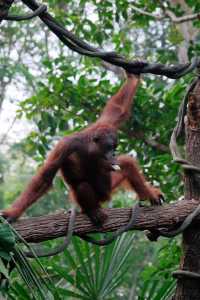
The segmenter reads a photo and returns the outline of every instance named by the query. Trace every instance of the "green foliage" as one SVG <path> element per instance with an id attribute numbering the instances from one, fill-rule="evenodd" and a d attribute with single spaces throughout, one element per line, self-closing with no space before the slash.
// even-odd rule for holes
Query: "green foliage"
<path id="1" fill-rule="evenodd" d="M 164 242 L 164 246 L 156 251 L 153 263 L 146 267 L 144 271 L 142 272 L 141 277 L 142 279 L 139 284 L 140 291 L 138 294 L 138 299 L 143 300 L 165 300 L 170 299 L 174 291 L 175 287 L 175 281 L 172 277 L 171 274 L 178 266 L 181 252 L 179 243 L 175 240 Z"/>
<path id="2" fill-rule="evenodd" d="M 14 229 L 11 225 L 6 222 L 3 218 L 1 218 L 0 229 L 0 290 L 2 294 L 8 292 L 12 299 L 14 294 L 17 295 L 21 295 L 23 299 L 46 299 L 46 293 L 49 288 L 49 285 L 47 281 L 43 279 L 39 273 L 39 269 L 45 271 L 41 265 L 38 260 L 38 270 L 34 269 L 30 264 L 23 252 L 20 246 L 18 245 L 17 240 L 20 240 L 26 244 L 25 242 Z M 29 294 L 26 289 L 19 285 L 18 283 L 11 285 L 9 290 L 10 278 L 10 271 L 15 266 L 27 286 L 31 291 Z"/>
<path id="3" fill-rule="evenodd" d="M 61 296 L 70 296 L 74 299 L 97 299 L 114 299 L 114 290 L 121 285 L 124 279 L 124 274 L 130 267 L 127 262 L 129 256 L 133 250 L 133 243 L 134 237 L 131 233 L 126 233 L 111 244 L 105 247 L 92 246 L 85 242 L 81 241 L 77 238 L 73 238 L 73 255 L 71 254 L 71 250 L 66 249 L 64 258 L 65 264 L 71 269 L 70 273 L 66 267 L 61 267 L 60 264 L 53 264 L 53 269 L 58 275 L 69 283 L 67 290 L 62 287 L 58 287 L 57 290 Z"/>
<path id="4" fill-rule="evenodd" d="M 18 297 L 20 299 L 24 299 L 45 300 L 47 296 L 49 300 L 50 299 L 54 299 L 54 297 L 59 300 L 60 299 L 58 295 L 56 290 L 51 285 L 48 275 L 35 255 L 36 263 L 36 268 L 32 266 L 24 254 L 23 249 L 19 242 L 21 242 L 28 247 L 29 251 L 33 251 L 32 249 L 15 230 L 10 224 L 8 224 L 1 216 L 0 221 L 1 221 L 0 226 L 0 291 L 2 295 L 7 294 L 9 295 L 9 300 Z M 18 272 L 23 280 L 26 286 L 21 285 L 16 281 L 12 282 L 12 278 L 10 276 L 10 271 L 15 267 Z M 46 278 L 44 276 L 45 274 Z"/>
<path id="5" fill-rule="evenodd" d="M 12 258 L 12 251 L 14 250 L 15 244 L 15 237 L 12 231 L 9 226 L 9 225 L 0 223 L 0 228 L 0 282 L 2 277 L 3 276 L 7 281 L 9 278 L 9 273 L 7 268 L 6 267 L 6 266 Z M 1 289 L 1 281 L 0 283 L 0 291 Z"/>
<path id="6" fill-rule="evenodd" d="M 0 227 L 0 257 L 8 260 L 11 258 L 10 253 L 14 248 L 15 242 L 15 237 L 13 233 L 8 224 L 2 224 L 1 222 Z"/>
<path id="7" fill-rule="evenodd" d="M 181 44 L 179 43 L 183 42 L 184 38 L 183 37 L 176 27 L 177 26 L 171 25 L 173 26 L 169 27 L 168 37 L 169 41 L 173 44 Z"/>

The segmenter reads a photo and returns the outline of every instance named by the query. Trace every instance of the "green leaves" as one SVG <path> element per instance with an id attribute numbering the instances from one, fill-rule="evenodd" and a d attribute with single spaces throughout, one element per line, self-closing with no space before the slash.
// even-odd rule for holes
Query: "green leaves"
<path id="1" fill-rule="evenodd" d="M 4 263 L 2 259 L 0 257 L 0 274 L 3 274 L 7 280 L 8 278 L 9 280 L 9 274 L 7 268 L 6 268 Z M 9 258 L 3 255 L 0 256 L 6 259 Z"/>
<path id="2" fill-rule="evenodd" d="M 168 38 L 171 43 L 176 45 L 179 44 L 184 41 L 184 39 L 182 35 L 178 29 L 177 29 L 175 25 L 172 25 L 169 27 Z"/>
<path id="3" fill-rule="evenodd" d="M 127 260 L 132 251 L 132 245 L 134 238 L 134 234 L 126 233 L 111 244 L 105 247 L 94 246 L 82 241 L 78 238 L 73 238 L 73 255 L 71 254 L 72 250 L 65 249 L 65 260 L 71 271 L 67 270 L 66 268 L 56 264 L 53 265 L 54 271 L 62 278 L 66 280 L 68 286 L 67 290 L 58 287 L 59 294 L 69 296 L 75 299 L 82 299 L 86 300 L 97 299 L 109 299 L 116 288 L 120 286 L 124 279 L 124 273 L 131 266 L 127 264 Z"/>
<path id="4" fill-rule="evenodd" d="M 12 255 L 11 253 L 14 249 L 16 240 L 15 236 L 10 228 L 8 224 L 6 224 L 0 223 L 0 262 L 0 273 L 3 273 L 5 276 L 5 267 L 3 262 L 1 259 L 3 259 L 7 261 L 10 261 L 12 257 Z"/>
<path id="5" fill-rule="evenodd" d="M 30 264 L 23 251 L 22 245 L 19 244 L 19 240 L 27 246 L 25 242 L 10 224 L 7 223 L 1 218 L 2 223 L 0 223 L 0 291 L 3 293 L 8 293 L 10 297 L 19 297 L 19 299 L 33 300 L 39 300 L 54 299 L 53 294 L 58 300 L 60 299 L 56 291 L 52 285 L 51 287 L 51 282 L 45 270 L 40 263 L 36 257 L 35 263 L 36 267 Z M 15 267 L 20 275 L 24 282 L 26 287 L 15 281 L 11 283 L 10 272 Z M 11 287 L 8 292 L 9 283 Z M 30 246 L 27 247 L 31 250 Z"/>
<path id="6" fill-rule="evenodd" d="M 154 277 L 149 280 L 149 281 L 144 282 L 144 283 L 142 286 L 141 293 L 138 298 L 138 300 L 168 300 L 173 294 L 175 290 L 175 282 L 171 279 L 166 280 L 164 281 L 156 279 L 155 280 Z"/>
<path id="7" fill-rule="evenodd" d="M 180 248 L 179 241 L 174 239 L 169 241 L 166 240 L 162 242 L 163 244 L 162 248 L 158 249 L 153 260 L 152 264 L 147 265 L 141 275 L 141 279 L 143 279 L 139 281 L 139 291 L 138 295 L 140 300 L 168 300 L 172 295 L 174 291 L 176 282 L 171 275 L 175 268 L 178 268 L 180 253 Z"/>
<path id="8" fill-rule="evenodd" d="M 16 239 L 15 240 L 15 236 L 10 228 L 8 224 L 4 224 L 0 223 L 0 251 L 5 250 L 8 252 L 12 251 L 14 247 Z"/>

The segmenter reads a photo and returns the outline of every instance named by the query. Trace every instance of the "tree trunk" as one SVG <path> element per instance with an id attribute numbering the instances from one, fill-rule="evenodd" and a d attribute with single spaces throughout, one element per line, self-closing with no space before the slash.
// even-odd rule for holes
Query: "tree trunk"
<path id="1" fill-rule="evenodd" d="M 187 113 L 186 128 L 186 155 L 188 160 L 195 166 L 200 167 L 200 79 L 199 79 L 193 91 L 189 96 L 188 109 Z M 181 259 L 180 269 L 200 274 L 200 230 L 199 226 L 192 225 L 186 230 L 183 235 L 183 255 Z M 200 287 L 199 280 L 192 278 L 185 277 L 181 277 L 177 282 L 177 286 L 175 294 L 172 300 L 200 300 Z M 185 199 L 194 199 L 200 201 L 200 174 L 191 171 L 185 173 Z"/>

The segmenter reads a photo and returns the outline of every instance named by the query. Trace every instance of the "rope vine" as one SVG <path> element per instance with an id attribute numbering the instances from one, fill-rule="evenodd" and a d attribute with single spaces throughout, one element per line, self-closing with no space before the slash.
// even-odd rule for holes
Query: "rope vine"
<path id="1" fill-rule="evenodd" d="M 169 78 L 177 79 L 191 72 L 200 64 L 200 60 L 198 57 L 194 57 L 190 63 L 184 64 L 179 64 L 171 66 L 158 63 L 149 63 L 145 61 L 132 61 L 128 60 L 121 55 L 115 52 L 104 51 L 96 47 L 92 46 L 86 42 L 76 37 L 73 33 L 69 31 L 65 28 L 53 17 L 48 13 L 45 5 L 40 5 L 34 0 L 23 0 L 21 1 L 33 11 L 33 13 L 26 16 L 10 16 L 8 15 L 1 18 L 2 19 L 16 21 L 28 20 L 38 15 L 40 18 L 57 37 L 68 47 L 73 51 L 86 56 L 98 58 L 104 61 L 112 64 L 116 66 L 121 67 L 130 73 L 137 74 L 145 73 L 149 73 L 157 75 L 163 75 Z"/>

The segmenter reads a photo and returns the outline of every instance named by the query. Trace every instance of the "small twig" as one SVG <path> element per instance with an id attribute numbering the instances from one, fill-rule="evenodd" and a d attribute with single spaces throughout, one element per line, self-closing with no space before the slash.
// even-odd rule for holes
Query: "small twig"
<path id="1" fill-rule="evenodd" d="M 13 127 L 17 119 L 17 117 L 15 117 L 9 127 L 6 132 L 2 137 L 0 141 L 0 145 L 2 145 L 5 141 L 10 131 Z"/>
<path id="2" fill-rule="evenodd" d="M 160 15 L 151 13 L 144 10 L 135 6 L 136 5 L 131 4 L 131 8 L 135 11 L 143 15 L 151 17 L 159 21 L 163 20 L 165 17 L 164 15 Z"/>

